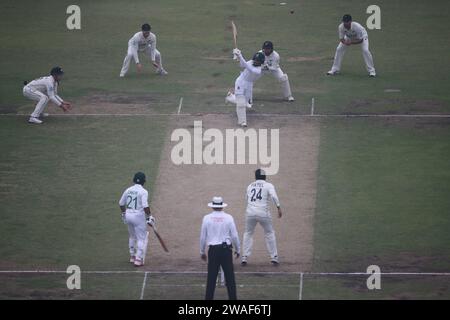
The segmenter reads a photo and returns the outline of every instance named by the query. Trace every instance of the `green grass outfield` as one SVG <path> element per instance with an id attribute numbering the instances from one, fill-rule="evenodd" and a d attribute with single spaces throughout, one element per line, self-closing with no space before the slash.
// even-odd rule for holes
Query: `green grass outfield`
<path id="1" fill-rule="evenodd" d="M 79 32 L 66 30 L 66 9 L 70 1 L 45 0 L 37 2 L 28 0 L 17 1 L 5 0 L 0 6 L 0 41 L 5 44 L 0 53 L 0 107 L 12 109 L 27 102 L 21 95 L 21 83 L 47 73 L 53 65 L 59 64 L 66 70 L 66 77 L 61 87 L 61 96 L 71 100 L 96 92 L 123 92 L 129 94 L 164 94 L 168 96 L 184 97 L 184 112 L 204 111 L 208 112 L 223 111 L 223 98 L 239 72 L 236 62 L 231 60 L 219 61 L 204 58 L 230 57 L 233 44 L 229 21 L 234 18 L 239 32 L 238 45 L 247 59 L 259 48 L 264 40 L 271 39 L 281 56 L 282 67 L 289 75 L 297 103 L 293 104 L 274 102 L 280 95 L 278 84 L 269 78 L 260 80 L 255 89 L 255 104 L 263 112 L 309 112 L 310 99 L 315 96 L 317 111 L 323 113 L 449 113 L 448 74 L 450 63 L 448 58 L 450 30 L 447 26 L 448 1 L 440 0 L 431 4 L 420 0 L 378 1 L 382 19 L 382 30 L 368 30 L 371 49 L 379 77 L 368 80 L 359 48 L 350 48 L 344 60 L 342 76 L 333 78 L 322 76 L 330 69 L 337 42 L 337 27 L 343 13 L 350 11 L 355 20 L 365 24 L 367 7 L 373 3 L 368 0 L 337 1 L 327 0 L 292 2 L 285 6 L 279 6 L 277 1 L 199 0 L 111 1 L 79 1 L 82 17 L 82 28 Z M 158 38 L 158 46 L 170 75 L 162 79 L 154 75 L 149 63 L 142 58 L 146 70 L 144 75 L 138 76 L 132 65 L 127 81 L 118 77 L 128 40 L 139 28 L 144 21 L 150 21 Z M 314 61 L 292 62 L 298 57 L 319 59 Z M 402 92 L 383 92 L 387 89 L 398 89 Z"/>
<path id="2" fill-rule="evenodd" d="M 309 113 L 311 97 L 315 97 L 317 114 L 450 114 L 448 70 L 450 66 L 447 21 L 448 1 L 434 1 L 432 5 L 422 1 L 378 1 L 382 11 L 382 30 L 368 32 L 379 78 L 367 78 L 359 50 L 349 50 L 344 61 L 342 76 L 325 77 L 337 44 L 337 25 L 342 14 L 350 10 L 356 21 L 365 22 L 365 11 L 371 1 L 308 1 L 279 6 L 277 1 L 131 1 L 78 1 L 82 11 L 82 31 L 68 31 L 65 27 L 67 1 L 7 1 L 0 3 L 0 40 L 4 45 L 0 53 L 0 114 L 31 110 L 32 104 L 21 95 L 21 83 L 44 74 L 55 64 L 61 64 L 67 73 L 60 90 L 61 96 L 76 103 L 94 94 L 153 95 L 165 103 L 174 101 L 174 105 L 151 102 L 150 107 L 162 113 L 176 113 L 176 101 L 183 97 L 183 112 L 229 112 L 223 105 L 224 95 L 238 74 L 236 63 L 231 60 L 204 59 L 230 56 L 232 41 L 228 20 L 234 19 L 238 27 L 240 47 L 247 58 L 267 39 L 272 39 L 282 58 L 282 66 L 289 75 L 297 103 L 281 103 L 279 86 L 271 78 L 263 79 L 255 85 L 255 113 Z M 136 169 L 146 171 L 152 189 L 167 131 L 168 116 L 136 117 L 49 117 L 43 126 L 29 127 L 22 116 L 2 115 L 0 119 L 0 235 L 0 270 L 64 270 L 69 264 L 78 264 L 84 270 L 135 270 L 127 264 L 126 232 L 118 214 L 117 201 Z M 363 272 L 369 264 L 378 264 L 383 272 L 450 272 L 450 220 L 447 215 L 450 210 L 450 120 L 446 118 L 324 118 L 320 120 L 320 139 L 317 206 L 314 227 L 314 259 L 312 272 Z M 382 276 L 382 291 L 367 291 L 364 276 L 304 275 L 302 285 L 298 274 L 254 276 L 238 274 L 239 297 L 253 299 L 298 299 L 301 290 L 303 299 L 341 298 L 346 299 L 450 298 L 450 276 Z M 81 291 L 68 291 L 65 286 L 66 274 L 0 274 L 0 298 L 27 299 L 56 298 L 79 299 L 139 299 L 142 295 L 143 274 L 83 274 Z M 127 79 L 117 78 L 128 40 L 144 21 L 151 21 L 169 77 L 158 78 L 144 59 L 145 74 L 137 75 L 132 65 Z M 202 299 L 204 275 L 165 275 L 149 274 L 143 297 L 147 299 Z M 225 297 L 225 290 L 219 287 L 217 298 Z M 314 58 L 310 61 L 294 62 L 299 57 Z M 384 92 L 396 88 L 401 92 Z"/>
<path id="3" fill-rule="evenodd" d="M 1 251 L 3 270 L 64 270 L 70 264 L 78 264 L 84 270 L 135 270 L 126 263 L 126 234 L 117 212 L 117 200 L 134 168 L 143 168 L 154 176 L 164 133 L 164 119 L 143 118 L 53 118 L 45 126 L 34 128 L 23 123 L 23 118 L 1 117 L 2 149 L 10 151 L 2 154 L 2 223 L 0 227 L 2 238 Z M 450 201 L 446 197 L 450 184 L 448 160 L 450 152 L 448 141 L 450 133 L 448 120 L 419 120 L 327 119 L 321 121 L 321 141 L 319 166 L 318 207 L 316 212 L 313 272 L 363 272 L 369 264 L 378 264 L 384 272 L 448 272 L 450 268 L 448 257 L 450 251 L 448 234 Z M 383 276 L 381 291 L 371 292 L 364 288 L 366 278 L 362 276 L 342 277 L 305 275 L 302 298 L 450 298 L 449 276 L 438 277 L 422 276 Z M 143 274 L 125 274 L 88 275 L 82 280 L 85 286 L 80 292 L 64 293 L 64 288 L 50 286 L 44 279 L 65 287 L 65 275 L 35 275 L 0 274 L 6 285 L 0 290 L 2 298 L 139 298 Z M 286 274 L 275 277 L 239 275 L 241 297 L 298 299 L 299 276 Z M 202 298 L 204 276 L 180 274 L 164 276 L 150 275 L 144 298 Z M 131 156 L 134 146 L 141 150 L 141 156 Z M 218 288 L 218 297 L 224 297 L 224 291 Z M 119 129 L 132 126 L 133 130 Z M 266 287 L 276 288 L 268 292 Z"/>

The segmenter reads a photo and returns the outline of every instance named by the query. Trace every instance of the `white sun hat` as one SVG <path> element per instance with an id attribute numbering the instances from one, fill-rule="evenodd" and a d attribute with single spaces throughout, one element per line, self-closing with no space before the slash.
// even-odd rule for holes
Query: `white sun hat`
<path id="1" fill-rule="evenodd" d="M 212 202 L 208 203 L 208 206 L 212 208 L 223 208 L 227 207 L 227 204 L 223 202 L 223 198 L 219 196 L 215 196 L 214 198 L 213 196 Z"/>

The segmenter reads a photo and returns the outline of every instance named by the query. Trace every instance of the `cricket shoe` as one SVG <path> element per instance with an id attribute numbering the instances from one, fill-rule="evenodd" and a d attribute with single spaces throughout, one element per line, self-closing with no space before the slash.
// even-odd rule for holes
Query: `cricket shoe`
<path id="1" fill-rule="evenodd" d="M 163 69 L 159 69 L 158 71 L 157 69 L 157 74 L 162 75 L 160 76 L 166 75 L 169 73 L 167 71 Z"/>
<path id="2" fill-rule="evenodd" d="M 245 127 L 247 127 L 247 123 L 245 122 L 241 123 L 240 126 L 244 128 Z"/>
<path id="3" fill-rule="evenodd" d="M 288 102 L 292 102 L 295 101 L 295 100 L 293 96 L 289 96 L 287 99 Z"/>
<path id="4" fill-rule="evenodd" d="M 246 107 L 248 108 L 246 109 L 251 109 L 252 108 L 252 104 L 251 103 L 247 103 Z"/>
<path id="5" fill-rule="evenodd" d="M 241 264 L 242 266 L 246 266 L 247 264 L 247 257 L 245 256 L 243 256 L 241 260 Z"/>
<path id="6" fill-rule="evenodd" d="M 41 113 L 39 117 L 40 118 L 48 117 L 49 115 L 49 113 Z"/>
<path id="7" fill-rule="evenodd" d="M 30 117 L 28 121 L 28 123 L 33 124 L 42 124 L 43 122 L 44 121 L 37 119 L 39 118 L 34 117 Z"/>
<path id="8" fill-rule="evenodd" d="M 125 74 L 120 73 L 119 77 L 122 78 L 126 77 L 125 76 Z"/>
<path id="9" fill-rule="evenodd" d="M 135 267 L 140 267 L 144 265 L 143 261 L 138 259 L 135 259 L 134 264 Z"/>
<path id="10" fill-rule="evenodd" d="M 230 91 L 229 90 L 225 99 L 225 104 L 230 103 L 230 104 L 234 104 L 236 103 L 236 99 L 234 93 L 233 93 Z"/>
<path id="11" fill-rule="evenodd" d="M 376 72 L 373 71 L 369 73 L 369 77 L 376 77 Z"/>
<path id="12" fill-rule="evenodd" d="M 130 263 L 134 263 L 136 259 L 135 260 L 135 256 L 131 256 L 129 261 Z"/>
<path id="13" fill-rule="evenodd" d="M 335 76 L 333 75 L 338 75 L 339 73 L 339 71 L 335 71 L 331 70 L 327 72 L 326 75 Z"/>
<path id="14" fill-rule="evenodd" d="M 275 257 L 271 258 L 271 261 L 270 261 L 273 266 L 278 266 L 279 264 L 278 256 L 273 256 Z"/>

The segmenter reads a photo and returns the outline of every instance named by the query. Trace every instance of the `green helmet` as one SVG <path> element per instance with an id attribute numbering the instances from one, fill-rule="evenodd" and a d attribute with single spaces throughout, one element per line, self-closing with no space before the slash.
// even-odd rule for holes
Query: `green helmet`
<path id="1" fill-rule="evenodd" d="M 255 53 L 252 60 L 256 62 L 260 62 L 260 64 L 263 64 L 265 60 L 265 56 L 262 52 L 259 52 Z"/>
<path id="2" fill-rule="evenodd" d="M 134 176 L 133 181 L 134 183 L 143 185 L 145 183 L 146 179 L 146 178 L 145 174 L 141 172 L 137 172 Z"/>

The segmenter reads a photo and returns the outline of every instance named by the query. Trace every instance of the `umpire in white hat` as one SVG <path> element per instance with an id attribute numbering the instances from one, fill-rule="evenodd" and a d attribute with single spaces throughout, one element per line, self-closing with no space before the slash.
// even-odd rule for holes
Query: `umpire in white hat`
<path id="1" fill-rule="evenodd" d="M 213 197 L 212 202 L 208 203 L 208 206 L 213 209 L 213 212 L 204 216 L 201 229 L 200 242 L 200 249 L 201 259 L 208 262 L 208 271 L 205 300 L 213 300 L 219 268 L 222 267 L 224 274 L 229 300 L 237 300 L 236 288 L 233 264 L 232 253 L 234 246 L 236 258 L 240 257 L 240 246 L 239 237 L 233 217 L 222 210 L 228 205 L 223 202 L 222 197 Z M 208 248 L 208 257 L 206 254 L 206 248 Z"/>

